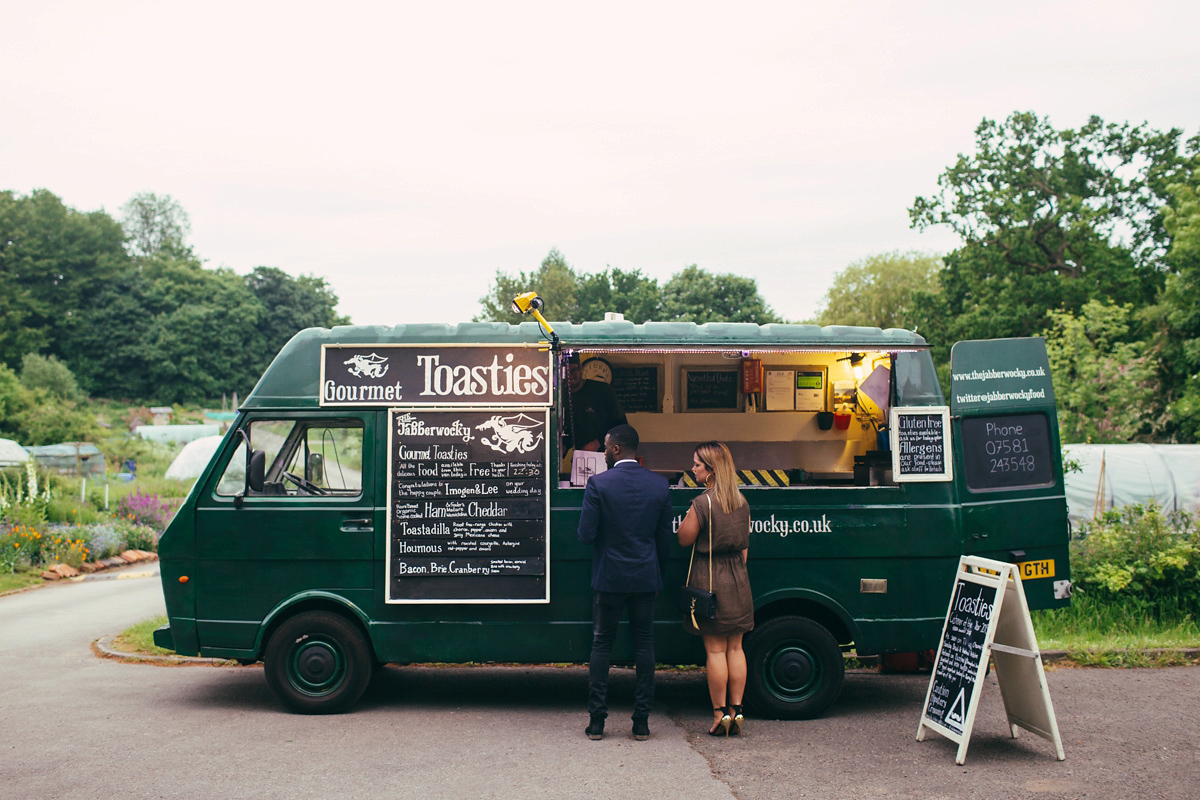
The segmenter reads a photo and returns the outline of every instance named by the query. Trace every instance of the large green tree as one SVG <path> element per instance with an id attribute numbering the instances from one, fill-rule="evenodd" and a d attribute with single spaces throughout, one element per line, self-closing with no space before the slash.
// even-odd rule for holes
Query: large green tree
<path id="1" fill-rule="evenodd" d="M 595 273 L 586 273 L 579 276 L 576 292 L 578 322 L 602 320 L 606 312 L 622 313 L 625 319 L 638 324 L 648 321 L 662 319 L 662 292 L 656 280 L 642 274 L 640 270 L 623 271 L 617 268 L 611 268 Z"/>
<path id="2" fill-rule="evenodd" d="M 1127 340 L 1132 308 L 1093 301 L 1086 302 L 1078 314 L 1066 311 L 1050 313 L 1051 326 L 1044 333 L 1055 390 L 1061 439 L 1065 443 L 1121 443 L 1152 433 L 1155 426 L 1153 395 L 1155 390 L 1154 367 L 1143 342 Z"/>
<path id="3" fill-rule="evenodd" d="M 945 225 L 961 237 L 964 245 L 946 256 L 940 295 L 921 304 L 928 312 L 924 327 L 942 346 L 961 338 L 988 338 L 1028 335 L 1045 327 L 1051 310 L 1077 312 L 1090 300 L 1141 307 L 1152 302 L 1164 279 L 1162 257 L 1166 239 L 1160 212 L 1167 199 L 1166 187 L 1176 171 L 1180 130 L 1161 132 L 1142 126 L 1106 123 L 1095 116 L 1078 129 L 1055 129 L 1048 120 L 1031 113 L 1015 113 L 1002 123 L 985 119 L 976 130 L 975 153 L 962 156 L 939 177 L 939 194 L 917 198 L 910 212 L 914 227 Z"/>
<path id="4" fill-rule="evenodd" d="M 670 278 L 663 287 L 663 319 L 672 321 L 713 322 L 752 322 L 762 324 L 781 321 L 760 295 L 755 280 L 730 273 L 712 274 L 692 264 Z"/>
<path id="5" fill-rule="evenodd" d="M 43 387 L 31 388 L 23 383 L 9 367 L 0 364 L 0 436 L 12 439 L 26 446 L 52 444 L 68 441 L 98 441 L 104 435 L 94 415 L 73 400 L 64 398 Z"/>
<path id="6" fill-rule="evenodd" d="M 1167 433 L 1173 439 L 1190 442 L 1200 441 L 1200 135 L 1188 141 L 1184 168 L 1169 187 L 1171 202 L 1163 211 L 1164 228 L 1171 237 L 1166 259 L 1171 271 L 1157 305 L 1146 312 L 1145 317 L 1155 331 L 1155 345 L 1158 350 L 1163 399 L 1167 410 Z"/>
<path id="7" fill-rule="evenodd" d="M 132 272 L 111 287 L 88 316 L 86 327 L 78 333 L 79 352 L 88 356 L 69 363 L 74 371 L 93 392 L 113 397 L 149 399 L 158 402 L 198 402 L 236 390 L 244 392 L 252 386 L 260 370 L 262 349 L 256 341 L 263 308 L 241 277 L 227 269 L 205 270 L 197 259 L 162 255 L 142 259 L 140 271 Z"/>
<path id="8" fill-rule="evenodd" d="M 513 323 L 525 321 L 529 318 L 513 312 L 511 306 L 513 298 L 528 291 L 536 291 L 545 304 L 541 312 L 548 321 L 577 321 L 576 293 L 578 285 L 578 276 L 557 249 L 552 249 L 543 260 L 539 268 L 528 273 L 522 271 L 513 275 L 498 271 L 493 284 L 486 295 L 480 299 L 481 311 L 474 319 L 478 321 L 503 321 Z"/>
<path id="9" fill-rule="evenodd" d="M 186 248 L 185 240 L 190 231 L 190 219 L 181 205 L 169 195 L 157 195 L 147 191 L 134 196 L 122 208 L 122 227 L 126 235 L 129 251 L 136 257 L 151 257 L 168 251 L 179 252 Z"/>
<path id="10" fill-rule="evenodd" d="M 867 257 L 853 263 L 837 274 L 824 299 L 824 306 L 818 315 L 818 323 L 822 325 L 838 324 L 887 328 L 914 328 L 925 316 L 918 303 L 928 294 L 937 292 L 938 276 L 943 266 L 940 256 L 926 253 L 894 251 Z"/>
<path id="11" fill-rule="evenodd" d="M 61 355 L 70 348 L 71 331 L 79 325 L 80 310 L 91 306 L 113 281 L 131 266 L 123 246 L 124 234 L 119 224 L 102 211 L 82 213 L 69 208 L 54 194 L 40 188 L 23 198 L 10 191 L 0 192 L 0 341 L 0 362 L 16 367 L 26 352 L 39 351 Z"/>
<path id="12" fill-rule="evenodd" d="M 311 327 L 327 327 L 349 324 L 349 318 L 336 313 L 338 298 L 323 278 L 305 275 L 294 278 L 279 268 L 259 266 L 245 277 L 245 283 L 262 308 L 256 326 L 256 335 L 253 341 L 255 363 L 264 368 L 284 344 L 299 331 Z"/>

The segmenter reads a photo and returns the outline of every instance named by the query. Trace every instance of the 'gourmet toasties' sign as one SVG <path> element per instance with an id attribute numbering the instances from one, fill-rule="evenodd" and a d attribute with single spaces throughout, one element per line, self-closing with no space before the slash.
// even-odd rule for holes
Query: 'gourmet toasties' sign
<path id="1" fill-rule="evenodd" d="M 551 355 L 548 351 L 517 345 L 323 345 L 322 352 L 320 406 L 417 406 L 484 405 L 491 406 L 550 405 L 552 384 Z"/>
<path id="2" fill-rule="evenodd" d="M 386 603 L 459 603 L 547 602 L 548 490 L 547 460 L 548 409 L 527 407 L 495 409 L 393 409 L 389 414 L 389 488 Z"/>

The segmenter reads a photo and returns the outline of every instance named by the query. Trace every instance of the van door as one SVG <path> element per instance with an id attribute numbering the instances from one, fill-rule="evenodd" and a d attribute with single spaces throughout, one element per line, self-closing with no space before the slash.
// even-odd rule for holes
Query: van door
<path id="1" fill-rule="evenodd" d="M 340 594 L 361 607 L 369 607 L 374 586 L 373 566 L 374 532 L 384 521 L 376 518 L 372 464 L 375 456 L 375 411 L 332 410 L 278 413 L 258 412 L 245 416 L 240 427 L 250 441 L 250 452 L 265 462 L 262 487 L 248 487 L 246 478 L 247 452 L 245 440 L 233 439 L 226 443 L 223 466 L 215 470 L 196 504 L 197 526 L 195 585 L 198 638 L 205 653 L 247 658 L 229 651 L 252 651 L 261 622 L 277 605 L 303 592 L 317 590 Z"/>
<path id="2" fill-rule="evenodd" d="M 951 351 L 950 409 L 953 420 L 956 488 L 963 510 L 964 552 L 1019 565 L 1031 609 L 1065 606 L 1069 597 L 1068 524 L 1054 392 L 1043 338 L 956 342 Z"/>

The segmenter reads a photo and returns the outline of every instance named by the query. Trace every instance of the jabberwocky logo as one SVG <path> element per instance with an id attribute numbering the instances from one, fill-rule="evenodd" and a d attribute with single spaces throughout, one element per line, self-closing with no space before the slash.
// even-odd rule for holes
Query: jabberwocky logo
<path id="1" fill-rule="evenodd" d="M 389 368 L 387 357 L 382 357 L 373 352 L 369 355 L 356 355 L 342 363 L 349 366 L 348 372 L 356 377 L 365 378 L 382 378 L 387 372 Z"/>
<path id="2" fill-rule="evenodd" d="M 505 453 L 516 452 L 526 454 L 536 449 L 543 439 L 541 432 L 534 437 L 533 430 L 541 426 L 542 421 L 523 413 L 512 417 L 503 417 L 497 415 L 476 426 L 476 430 L 491 430 L 495 434 L 491 437 L 483 437 L 480 443 L 498 452 Z"/>

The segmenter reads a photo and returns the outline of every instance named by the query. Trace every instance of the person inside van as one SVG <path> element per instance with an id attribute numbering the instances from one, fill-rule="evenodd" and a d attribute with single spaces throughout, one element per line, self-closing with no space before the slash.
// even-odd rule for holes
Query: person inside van
<path id="1" fill-rule="evenodd" d="M 573 352 L 568 359 L 568 374 L 570 394 L 567 399 L 569 416 L 566 427 L 565 450 L 577 446 L 581 450 L 602 451 L 605 434 L 617 425 L 627 424 L 627 419 L 612 388 L 608 383 L 583 378 L 579 355 Z"/>
<path id="2" fill-rule="evenodd" d="M 754 628 L 753 600 L 746 564 L 748 553 L 750 521 L 749 505 L 738 488 L 733 459 L 727 445 L 711 440 L 696 446 L 693 458 L 693 468 L 697 481 L 708 488 L 695 498 L 677 532 L 679 544 L 694 547 L 687 586 L 713 592 L 716 596 L 716 613 L 714 619 L 701 619 L 692 614 L 683 621 L 687 630 L 702 637 L 706 654 L 706 674 L 714 716 L 709 735 L 740 735 L 744 720 L 742 706 L 747 677 L 747 664 L 742 645 L 743 634 Z"/>

